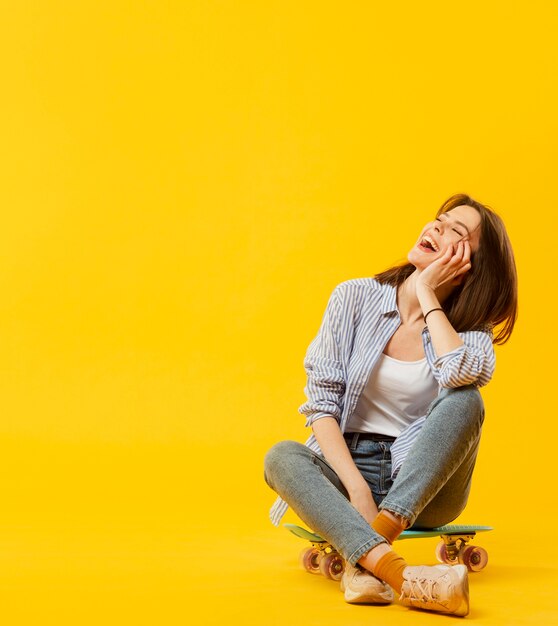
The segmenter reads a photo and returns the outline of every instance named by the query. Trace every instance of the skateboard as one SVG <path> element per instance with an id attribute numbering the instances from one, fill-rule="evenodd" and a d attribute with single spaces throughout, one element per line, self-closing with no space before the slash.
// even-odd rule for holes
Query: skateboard
<path id="1" fill-rule="evenodd" d="M 493 530 L 491 526 L 465 525 L 446 525 L 431 529 L 407 529 L 400 534 L 397 540 L 433 537 L 439 536 L 441 540 L 437 545 L 435 552 L 438 561 L 449 565 L 464 564 L 470 572 L 480 571 L 486 567 L 488 560 L 488 552 L 480 546 L 468 545 L 477 533 Z M 319 535 L 294 524 L 283 524 L 289 531 L 298 537 L 307 540 L 311 543 L 311 547 L 307 547 L 300 553 L 300 561 L 303 568 L 310 573 L 321 574 L 328 578 L 339 581 L 345 568 L 345 562 L 343 558 L 331 544 Z"/>

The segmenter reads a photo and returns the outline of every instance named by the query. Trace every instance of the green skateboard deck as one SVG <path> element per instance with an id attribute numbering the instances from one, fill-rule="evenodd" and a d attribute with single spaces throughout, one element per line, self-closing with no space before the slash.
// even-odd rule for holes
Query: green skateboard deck
<path id="1" fill-rule="evenodd" d="M 491 526 L 468 525 L 447 525 L 430 529 L 408 529 L 402 532 L 397 540 L 432 537 L 448 535 L 475 534 L 478 532 L 484 532 L 494 530 Z M 287 529 L 298 537 L 317 543 L 326 541 L 317 534 L 294 524 L 283 524 Z"/>

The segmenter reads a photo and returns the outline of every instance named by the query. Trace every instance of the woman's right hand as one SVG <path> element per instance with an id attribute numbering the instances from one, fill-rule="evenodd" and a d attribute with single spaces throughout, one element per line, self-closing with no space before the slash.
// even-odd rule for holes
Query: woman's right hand
<path id="1" fill-rule="evenodd" d="M 362 516 L 370 523 L 374 520 L 378 513 L 370 488 L 355 464 L 343 435 L 335 418 L 327 416 L 315 421 L 312 425 L 313 431 L 323 455 L 336 473 L 347 491 L 351 503 Z"/>
<path id="2" fill-rule="evenodd" d="M 359 490 L 353 493 L 350 493 L 350 502 L 365 519 L 370 524 L 372 523 L 378 514 L 378 510 L 369 487 L 366 484 L 365 488 Z"/>

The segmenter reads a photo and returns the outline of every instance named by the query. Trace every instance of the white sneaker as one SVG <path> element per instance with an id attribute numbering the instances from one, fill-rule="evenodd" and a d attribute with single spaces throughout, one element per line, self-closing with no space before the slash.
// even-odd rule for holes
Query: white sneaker
<path id="1" fill-rule="evenodd" d="M 400 598 L 400 602 L 406 606 L 461 616 L 467 615 L 469 611 L 469 595 L 467 569 L 465 565 L 438 565 L 436 566 L 408 566 L 403 570 L 404 581 Z"/>
<path id="2" fill-rule="evenodd" d="M 363 604 L 388 604 L 392 602 L 394 598 L 392 589 L 385 583 L 366 570 L 357 565 L 356 567 L 346 562 L 345 569 L 340 582 L 340 588 L 344 595 L 346 603 Z"/>

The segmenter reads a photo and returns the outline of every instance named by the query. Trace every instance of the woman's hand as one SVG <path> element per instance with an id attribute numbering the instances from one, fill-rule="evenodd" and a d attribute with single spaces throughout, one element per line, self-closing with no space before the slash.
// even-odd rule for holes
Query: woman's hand
<path id="1" fill-rule="evenodd" d="M 417 281 L 417 287 L 422 286 L 428 287 L 434 291 L 438 288 L 470 270 L 471 266 L 470 258 L 471 252 L 470 244 L 468 240 L 461 240 L 456 245 L 450 244 L 442 256 L 434 261 L 425 269 L 419 275 Z"/>
<path id="2" fill-rule="evenodd" d="M 350 502 L 369 524 L 371 524 L 378 514 L 378 510 L 371 493 L 370 489 L 366 484 L 366 487 L 350 494 Z"/>

